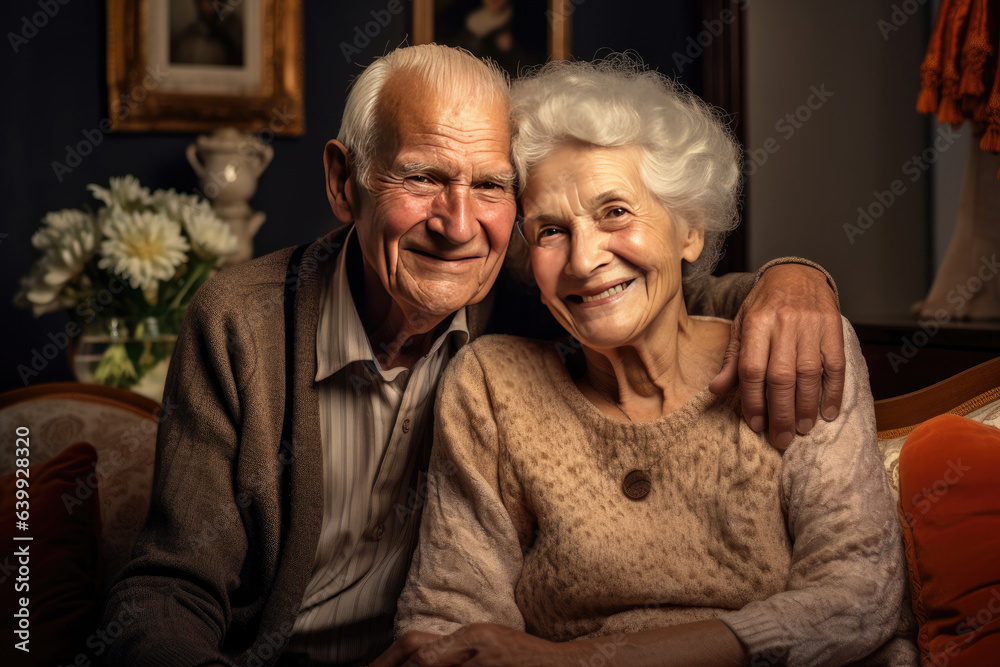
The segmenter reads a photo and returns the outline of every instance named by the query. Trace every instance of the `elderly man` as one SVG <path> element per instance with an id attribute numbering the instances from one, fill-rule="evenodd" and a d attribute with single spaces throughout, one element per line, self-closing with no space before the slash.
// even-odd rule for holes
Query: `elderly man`
<path id="1" fill-rule="evenodd" d="M 305 248 L 280 251 L 225 272 L 205 284 L 191 304 L 171 368 L 159 434 L 152 506 L 132 559 L 110 591 L 102 623 L 129 615 L 120 636 L 108 647 L 111 664 L 365 664 L 389 645 L 397 596 L 404 582 L 417 533 L 436 381 L 455 350 L 486 330 L 498 276 L 515 217 L 515 174 L 511 162 L 506 80 L 498 70 L 461 51 L 435 45 L 395 50 L 368 68 L 356 82 L 347 101 L 339 138 L 326 146 L 327 193 L 335 215 L 347 225 Z M 836 415 L 843 364 L 837 303 L 823 273 L 797 263 L 768 269 L 743 305 L 744 353 L 739 364 L 752 426 L 764 428 L 764 375 L 776 442 L 788 444 L 795 426 L 808 431 L 819 405 L 821 358 L 834 382 L 825 388 L 824 415 Z M 695 285 L 699 310 L 729 317 L 754 283 L 752 275 Z M 735 381 L 737 342 L 725 371 L 715 382 L 721 387 Z M 812 370 L 811 383 L 796 382 L 796 368 Z"/>

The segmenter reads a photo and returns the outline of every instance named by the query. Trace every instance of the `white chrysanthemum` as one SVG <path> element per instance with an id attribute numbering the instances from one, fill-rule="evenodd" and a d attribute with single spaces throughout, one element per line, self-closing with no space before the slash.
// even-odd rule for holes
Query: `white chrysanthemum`
<path id="1" fill-rule="evenodd" d="M 51 282 L 47 279 L 53 274 L 49 256 L 45 256 L 37 261 L 31 268 L 28 275 L 22 277 L 20 281 L 20 289 L 14 299 L 15 304 L 21 307 L 30 307 L 36 317 L 47 313 L 73 307 L 77 303 L 77 299 L 64 293 L 65 283 Z"/>
<path id="2" fill-rule="evenodd" d="M 110 208 L 120 208 L 130 211 L 141 207 L 151 205 L 152 197 L 148 188 L 141 185 L 138 179 L 130 174 L 122 177 L 113 177 L 109 179 L 110 189 L 106 189 L 95 184 L 88 184 L 87 189 L 91 191 L 94 197 Z"/>
<path id="3" fill-rule="evenodd" d="M 32 243 L 37 249 L 45 251 L 43 257 L 34 264 L 28 276 L 24 277 L 21 282 L 22 291 L 19 295 L 20 301 L 29 303 L 37 315 L 73 305 L 73 300 L 64 294 L 65 287 L 82 273 L 96 251 L 98 236 L 96 224 L 92 216 L 82 211 L 67 209 L 48 213 L 43 219 L 43 227 L 32 236 Z"/>
<path id="4" fill-rule="evenodd" d="M 182 216 L 184 227 L 188 235 L 194 253 L 203 260 L 212 260 L 231 255 L 237 250 L 238 241 L 228 224 L 222 221 L 211 209 L 205 210 L 191 207 L 184 209 Z"/>
<path id="5" fill-rule="evenodd" d="M 35 248 L 45 251 L 55 248 L 59 248 L 71 243 L 77 243 L 93 252 L 96 246 L 97 234 L 97 228 L 93 215 L 77 209 L 64 209 L 47 213 L 42 219 L 43 225 L 32 237 L 31 242 Z"/>
<path id="6" fill-rule="evenodd" d="M 103 256 L 97 267 L 104 269 L 110 269 L 127 280 L 133 288 L 140 288 L 147 293 L 157 287 L 157 281 L 168 280 L 174 276 L 177 268 L 186 262 L 189 245 L 182 235 L 180 225 L 161 214 L 146 212 L 126 213 L 114 210 L 105 222 L 103 231 L 106 238 L 102 241 L 100 249 Z"/>
<path id="7" fill-rule="evenodd" d="M 181 222 L 184 211 L 190 209 L 212 213 L 211 205 L 197 196 L 177 192 L 172 188 L 168 190 L 155 190 L 151 197 L 151 204 L 155 210 L 162 212 L 175 221 Z"/>

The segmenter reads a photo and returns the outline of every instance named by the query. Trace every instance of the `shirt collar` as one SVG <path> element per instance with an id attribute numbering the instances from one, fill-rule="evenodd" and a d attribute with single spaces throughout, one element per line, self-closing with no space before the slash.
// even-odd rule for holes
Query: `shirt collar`
<path id="1" fill-rule="evenodd" d="M 383 371 L 377 362 L 354 302 L 348 280 L 347 261 L 348 252 L 357 252 L 357 246 L 351 242 L 355 231 L 352 227 L 345 238 L 342 251 L 338 254 L 332 268 L 327 269 L 328 278 L 323 281 L 320 297 L 320 308 L 316 340 L 317 370 L 315 380 L 319 382 L 338 372 L 351 363 L 360 362 L 372 373 L 380 375 L 384 381 L 391 382 L 408 369 L 400 366 Z M 436 354 L 448 338 L 454 337 L 457 348 L 469 340 L 467 310 L 464 306 L 452 316 L 449 325 L 435 340 L 426 356 Z"/>

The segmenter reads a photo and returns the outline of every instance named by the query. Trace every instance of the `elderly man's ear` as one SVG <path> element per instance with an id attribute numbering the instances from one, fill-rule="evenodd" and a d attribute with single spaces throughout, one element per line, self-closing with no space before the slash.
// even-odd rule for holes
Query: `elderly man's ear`
<path id="1" fill-rule="evenodd" d="M 357 212 L 358 199 L 357 184 L 352 168 L 346 147 L 340 142 L 336 140 L 331 140 L 326 144 L 324 155 L 328 200 L 335 215 L 341 222 L 348 223 L 353 221 Z"/>

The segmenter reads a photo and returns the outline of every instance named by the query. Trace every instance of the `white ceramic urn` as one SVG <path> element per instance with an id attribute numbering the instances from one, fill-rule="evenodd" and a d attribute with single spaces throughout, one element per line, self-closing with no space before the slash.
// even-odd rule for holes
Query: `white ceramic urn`
<path id="1" fill-rule="evenodd" d="M 186 156 L 200 181 L 201 193 L 210 200 L 217 215 L 229 224 L 239 241 L 238 251 L 226 259 L 225 264 L 229 265 L 248 260 L 253 256 L 253 239 L 266 218 L 266 213 L 252 210 L 248 202 L 256 191 L 258 179 L 273 159 L 273 148 L 252 135 L 245 134 L 234 128 L 222 128 L 209 135 L 201 135 L 187 148 Z"/>

